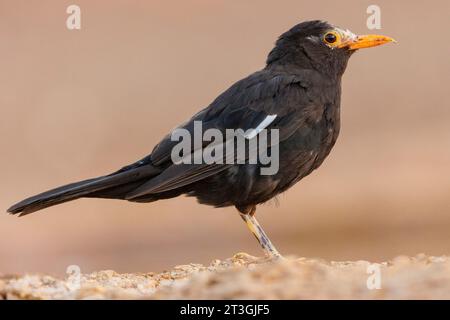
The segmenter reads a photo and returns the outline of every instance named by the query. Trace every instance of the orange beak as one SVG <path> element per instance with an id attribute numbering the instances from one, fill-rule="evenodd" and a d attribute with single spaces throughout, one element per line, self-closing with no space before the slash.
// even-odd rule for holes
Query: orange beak
<path id="1" fill-rule="evenodd" d="M 346 42 L 342 43 L 343 44 L 339 47 L 346 47 L 350 50 L 354 50 L 373 47 L 385 44 L 391 42 L 396 43 L 396 41 L 392 38 L 387 36 L 379 35 L 360 35 L 362 36 L 357 36 L 356 39 L 352 39 Z"/>

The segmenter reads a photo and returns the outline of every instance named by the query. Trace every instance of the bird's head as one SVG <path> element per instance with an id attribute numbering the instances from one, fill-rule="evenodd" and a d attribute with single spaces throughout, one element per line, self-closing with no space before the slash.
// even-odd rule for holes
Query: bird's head
<path id="1" fill-rule="evenodd" d="M 356 35 L 348 30 L 342 29 L 322 21 L 309 21 L 298 24 L 280 36 L 268 57 L 267 62 L 267 66 L 308 69 L 313 69 L 331 76 L 341 76 L 345 70 L 349 58 L 357 49 L 368 48 L 384 44 L 390 42 L 395 42 L 395 40 L 389 37 L 380 35 Z"/>

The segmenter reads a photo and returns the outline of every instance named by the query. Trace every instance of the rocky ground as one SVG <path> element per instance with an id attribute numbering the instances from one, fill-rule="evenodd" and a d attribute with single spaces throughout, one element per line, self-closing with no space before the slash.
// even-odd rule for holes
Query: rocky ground
<path id="1" fill-rule="evenodd" d="M 161 273 L 119 274 L 110 270 L 95 272 L 91 274 L 77 274 L 76 269 L 67 279 L 60 279 L 45 275 L 28 274 L 24 275 L 0 275 L 0 299 L 345 299 L 349 298 L 362 299 L 450 299 L 450 257 L 433 257 L 422 255 L 411 257 L 400 256 L 391 261 L 375 265 L 365 261 L 333 262 L 311 259 L 289 257 L 275 262 L 251 256 L 241 252 L 230 259 L 213 261 L 209 266 L 197 264 L 179 265 L 169 271 Z"/>

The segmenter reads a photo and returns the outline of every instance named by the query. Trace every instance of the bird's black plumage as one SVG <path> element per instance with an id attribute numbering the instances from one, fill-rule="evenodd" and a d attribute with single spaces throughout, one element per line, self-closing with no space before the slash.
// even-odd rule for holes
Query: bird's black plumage
<path id="1" fill-rule="evenodd" d="M 138 202 L 148 202 L 175 197 L 183 194 L 197 198 L 199 202 L 217 207 L 234 206 L 242 213 L 252 213 L 256 205 L 267 201 L 290 187 L 321 165 L 335 143 L 339 133 L 341 78 L 349 58 L 354 51 L 347 48 L 333 48 L 322 41 L 323 35 L 334 27 L 323 21 L 311 21 L 298 24 L 281 36 L 270 53 L 265 68 L 237 82 L 219 96 L 207 107 L 195 115 L 181 127 L 193 132 L 194 121 L 202 121 L 204 127 L 218 129 L 223 132 L 227 129 L 244 129 L 255 128 L 267 115 L 277 115 L 267 129 L 279 129 L 279 171 L 274 175 L 261 175 L 258 171 L 260 164 L 200 164 L 196 165 L 174 164 L 171 159 L 171 151 L 176 143 L 167 134 L 147 157 L 110 175 L 64 186 L 24 200 L 8 209 L 10 213 L 23 215 L 50 206 L 82 197 L 122 199 Z"/>

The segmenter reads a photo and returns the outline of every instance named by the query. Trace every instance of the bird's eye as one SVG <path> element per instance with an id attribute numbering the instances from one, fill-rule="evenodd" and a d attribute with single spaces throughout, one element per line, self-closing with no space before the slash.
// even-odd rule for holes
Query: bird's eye
<path id="1" fill-rule="evenodd" d="M 338 40 L 338 37 L 336 33 L 332 32 L 327 32 L 329 33 L 326 33 L 324 37 L 324 41 L 329 44 L 333 44 L 334 43 Z"/>

